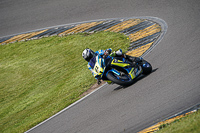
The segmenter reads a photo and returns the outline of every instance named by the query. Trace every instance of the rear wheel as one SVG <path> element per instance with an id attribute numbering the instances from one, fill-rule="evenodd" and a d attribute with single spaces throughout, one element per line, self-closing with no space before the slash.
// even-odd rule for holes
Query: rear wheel
<path id="1" fill-rule="evenodd" d="M 134 80 L 133 82 L 133 79 L 132 79 L 127 75 L 120 76 L 112 72 L 108 72 L 107 77 L 109 80 L 117 84 L 124 86 L 128 86 L 132 84 L 133 84 Z"/>

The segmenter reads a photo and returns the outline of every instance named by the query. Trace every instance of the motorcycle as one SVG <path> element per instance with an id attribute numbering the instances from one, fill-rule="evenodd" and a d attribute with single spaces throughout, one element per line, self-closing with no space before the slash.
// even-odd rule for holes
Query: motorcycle
<path id="1" fill-rule="evenodd" d="M 152 69 L 152 67 L 150 63 L 143 59 L 138 57 L 133 57 L 131 58 L 135 58 L 137 61 L 136 63 L 131 62 L 128 60 L 122 57 L 112 57 L 110 56 L 102 57 L 99 55 L 98 55 L 94 58 L 96 58 L 96 62 L 94 66 L 94 77 L 98 79 L 98 83 L 101 83 L 101 80 L 105 81 L 110 84 L 113 83 L 115 83 L 122 86 L 129 86 L 134 83 L 135 79 L 140 75 L 142 74 L 146 75 L 151 73 Z M 130 57 L 132 56 L 128 56 Z"/>

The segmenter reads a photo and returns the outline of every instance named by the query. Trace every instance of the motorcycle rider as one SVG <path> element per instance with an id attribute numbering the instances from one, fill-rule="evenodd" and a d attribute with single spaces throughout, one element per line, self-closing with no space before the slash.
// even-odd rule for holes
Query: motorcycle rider
<path id="1" fill-rule="evenodd" d="M 94 67 L 96 62 L 96 58 L 93 57 L 97 57 L 95 56 L 100 55 L 100 57 L 104 58 L 108 56 L 117 57 L 122 57 L 126 59 L 132 63 L 132 66 L 133 64 L 136 68 L 137 67 L 136 63 L 141 61 L 141 59 L 137 57 L 132 57 L 122 53 L 122 50 L 120 49 L 117 51 L 112 52 L 112 49 L 111 48 L 104 50 L 100 50 L 95 52 L 92 50 L 88 48 L 87 48 L 83 51 L 82 56 L 88 63 L 88 65 L 87 65 L 89 70 L 92 72 L 92 73 L 94 77 Z M 95 78 L 98 80 L 98 84 L 102 83 L 100 81 L 100 78 L 99 80 L 96 76 Z"/>

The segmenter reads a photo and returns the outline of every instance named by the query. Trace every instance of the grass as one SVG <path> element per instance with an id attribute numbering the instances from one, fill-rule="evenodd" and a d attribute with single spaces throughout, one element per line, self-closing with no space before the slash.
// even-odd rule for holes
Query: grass
<path id="1" fill-rule="evenodd" d="M 96 51 L 100 49 L 112 48 L 114 51 L 120 48 L 124 51 L 126 51 L 130 42 L 124 34 L 107 32 L 99 32 L 92 34 L 82 34 L 70 35 L 62 37 L 57 37 L 57 36 L 28 41 L 26 42 L 17 42 L 12 44 L 2 45 L 0 47 L 0 113 L 0 130 L 2 133 L 17 132 L 23 132 L 43 121 L 79 99 L 81 94 L 91 87 L 90 86 L 96 82 L 89 70 L 87 68 L 87 62 L 82 57 L 82 51 L 86 48 L 90 48 Z"/>
<path id="2" fill-rule="evenodd" d="M 197 112 L 182 118 L 174 121 L 173 123 L 169 124 L 162 125 L 160 128 L 162 130 L 160 130 L 156 133 L 200 133 L 200 111 Z"/>

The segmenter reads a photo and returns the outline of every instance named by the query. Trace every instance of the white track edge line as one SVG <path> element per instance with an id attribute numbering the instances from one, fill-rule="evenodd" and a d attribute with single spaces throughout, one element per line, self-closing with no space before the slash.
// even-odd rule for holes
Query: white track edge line
<path id="1" fill-rule="evenodd" d="M 23 133 L 27 133 L 33 130 L 46 122 L 57 116 L 67 110 L 74 106 L 88 97 L 92 94 L 94 93 L 106 85 L 108 83 L 106 83 L 104 84 L 98 88 L 87 95 L 75 102 L 70 105 L 57 113 L 54 115 L 50 117 L 42 122 L 38 124 L 32 128 L 28 130 L 25 132 Z"/>

